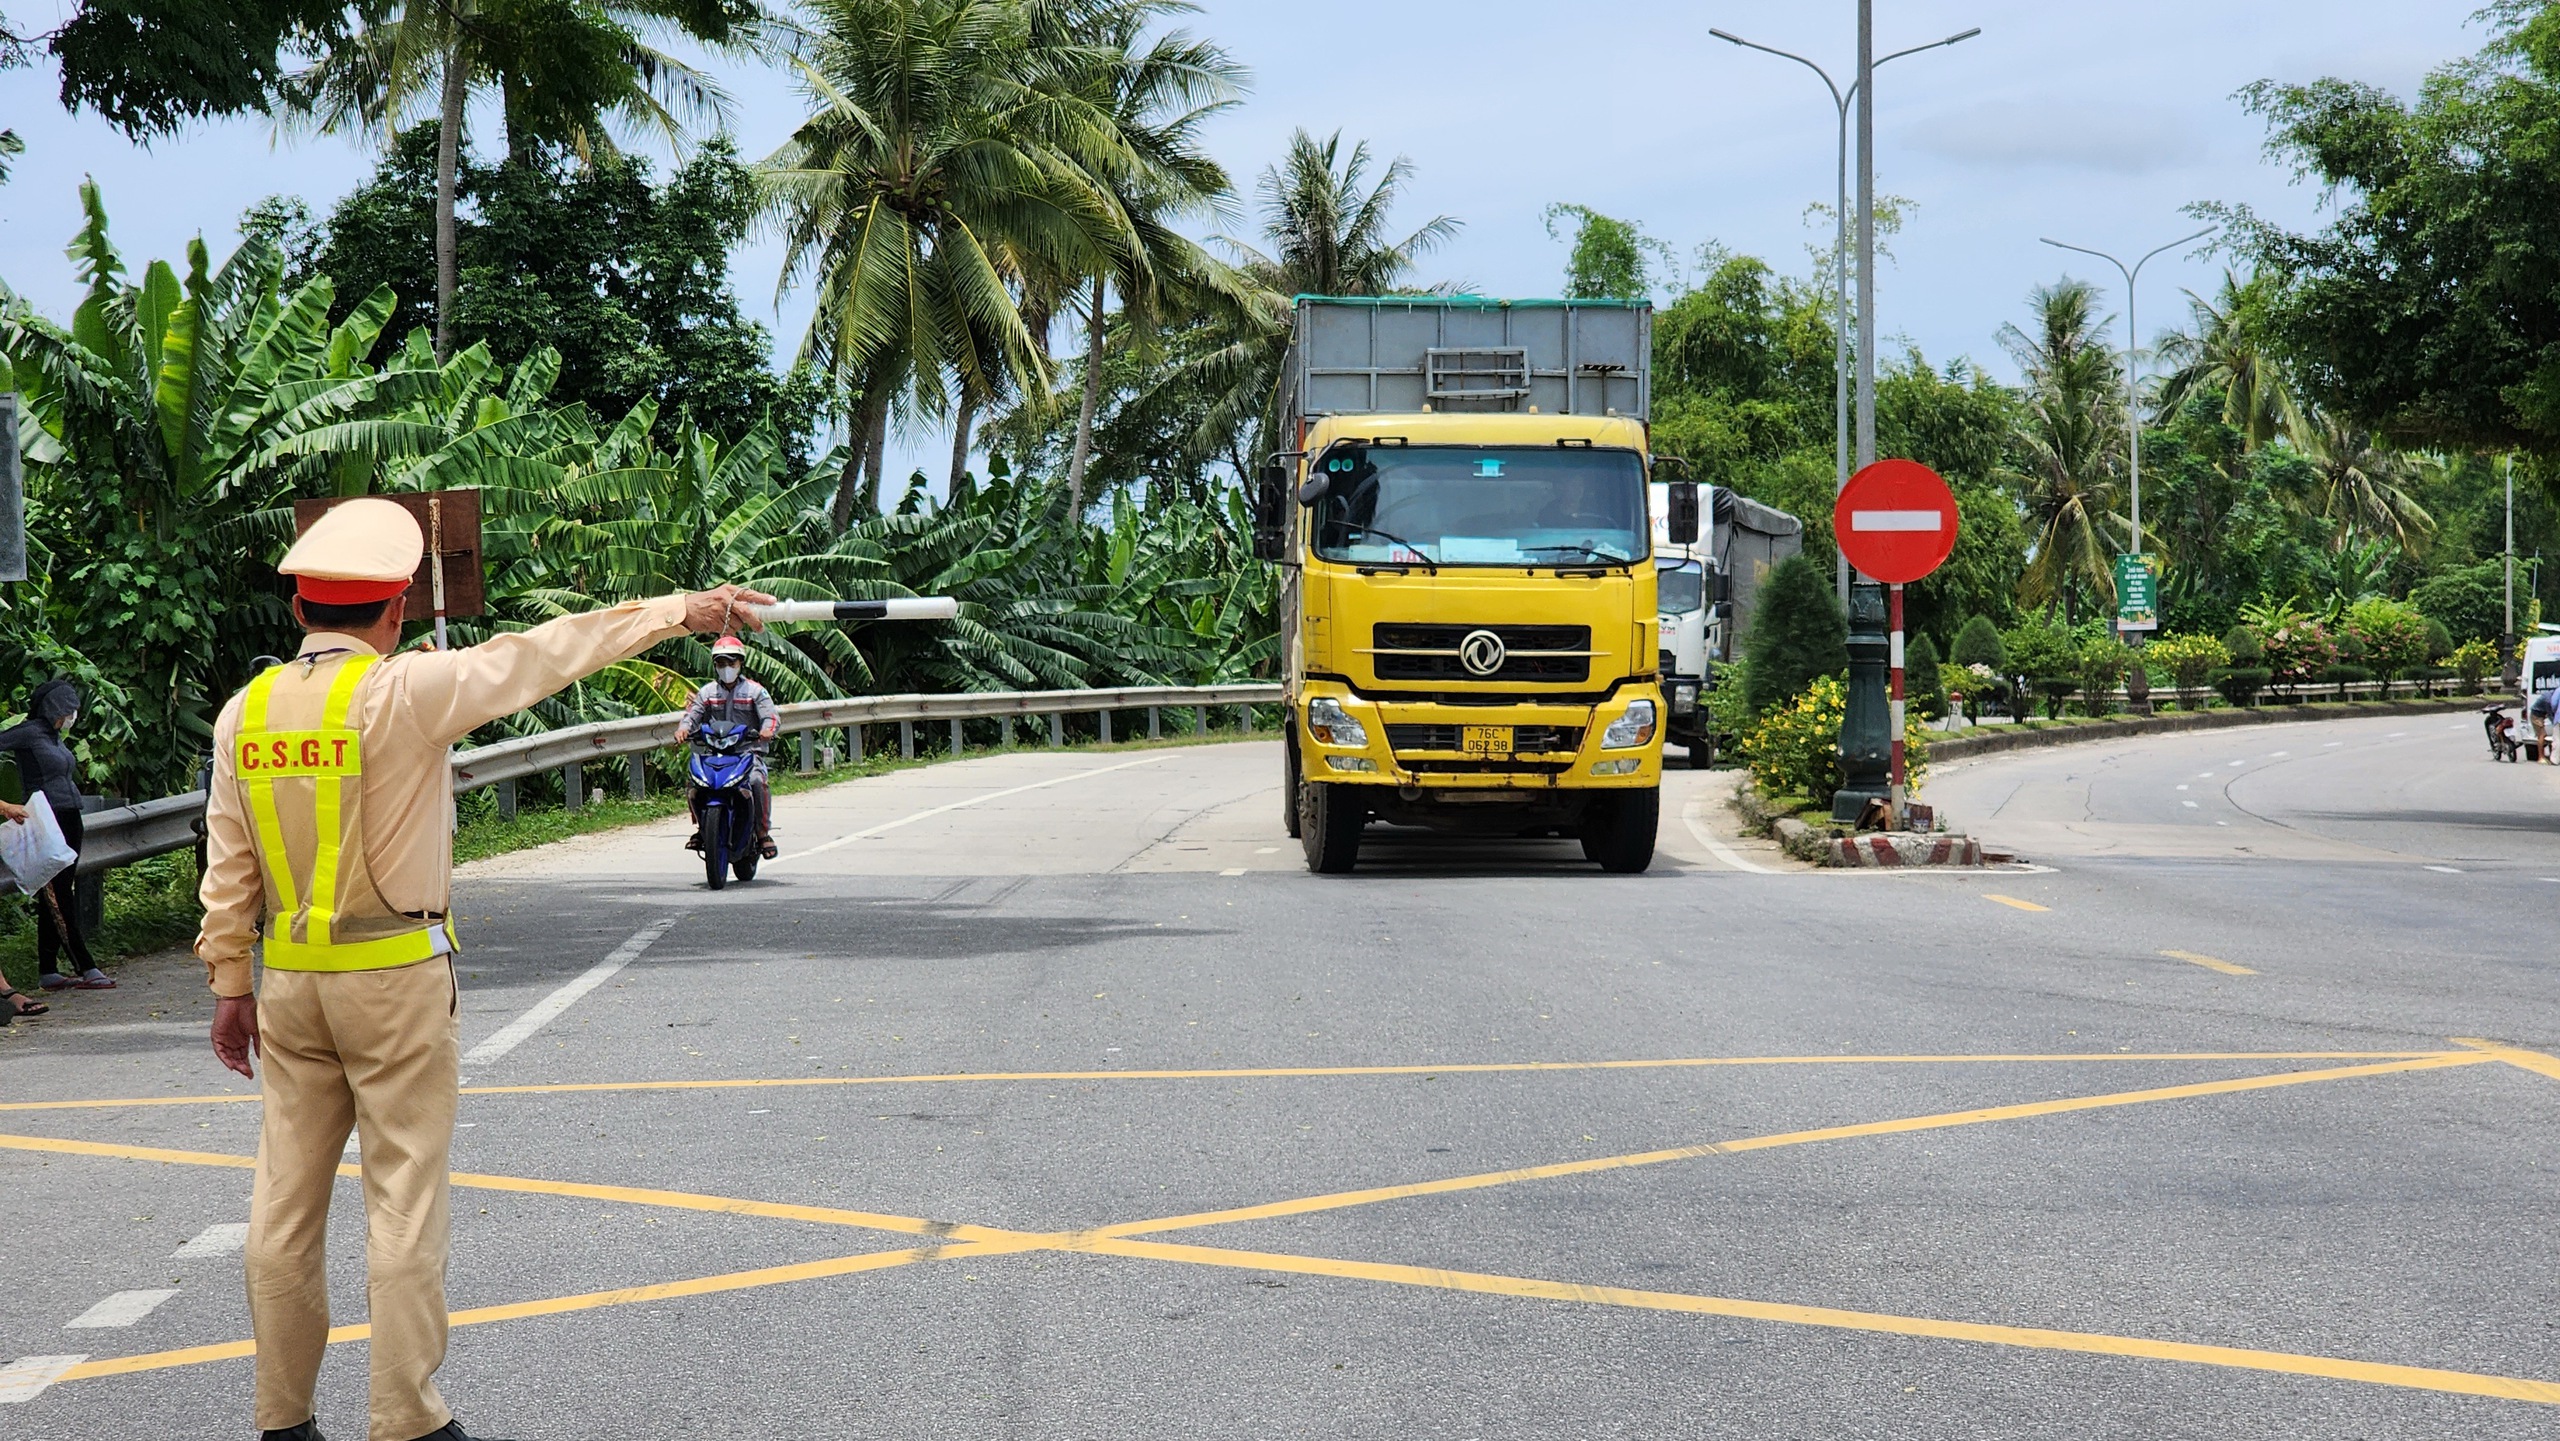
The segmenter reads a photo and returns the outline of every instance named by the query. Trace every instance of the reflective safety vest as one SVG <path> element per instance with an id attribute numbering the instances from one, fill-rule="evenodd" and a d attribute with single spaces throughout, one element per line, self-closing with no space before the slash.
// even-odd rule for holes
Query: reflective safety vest
<path id="1" fill-rule="evenodd" d="M 232 758 L 255 836 L 266 892 L 265 963 L 270 969 L 347 972 L 389 969 L 415 964 L 455 950 L 449 918 L 428 925 L 393 910 L 374 885 L 365 857 L 362 797 L 363 741 L 347 720 L 358 685 L 379 658 L 358 653 L 328 668 L 288 662 L 255 677 L 245 692 Z"/>

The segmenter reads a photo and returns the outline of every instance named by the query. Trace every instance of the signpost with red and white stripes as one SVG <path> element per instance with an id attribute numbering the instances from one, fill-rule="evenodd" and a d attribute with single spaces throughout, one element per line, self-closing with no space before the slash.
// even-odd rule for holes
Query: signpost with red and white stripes
<path id="1" fill-rule="evenodd" d="M 1833 525 L 1840 551 L 1864 577 L 1888 585 L 1889 662 L 1890 780 L 1894 804 L 1899 810 L 1907 780 L 1904 746 L 1905 703 L 1903 586 L 1936 570 L 1950 555 L 1959 530 L 1956 501 L 1943 479 L 1926 466 L 1907 459 L 1886 459 L 1859 470 L 1837 496 Z"/>

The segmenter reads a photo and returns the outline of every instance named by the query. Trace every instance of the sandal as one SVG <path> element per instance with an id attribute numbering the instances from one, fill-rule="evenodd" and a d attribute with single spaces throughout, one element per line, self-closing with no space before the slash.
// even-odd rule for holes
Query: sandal
<path id="1" fill-rule="evenodd" d="M 71 982 L 72 988 L 86 990 L 101 990 L 117 988 L 117 982 L 96 967 L 91 967 L 76 981 Z"/>
<path id="2" fill-rule="evenodd" d="M 778 846 L 768 834 L 759 840 L 759 854 L 764 859 L 776 859 L 778 855 Z"/>
<path id="3" fill-rule="evenodd" d="M 67 989 L 73 984 L 72 979 L 57 972 L 48 971 L 39 975 L 39 983 L 42 989 L 49 992 Z"/>
<path id="4" fill-rule="evenodd" d="M 48 1013 L 48 1004 L 34 1000 L 13 988 L 0 991 L 0 1003 L 5 1003 L 5 1013 L 7 1017 L 36 1016 Z"/>

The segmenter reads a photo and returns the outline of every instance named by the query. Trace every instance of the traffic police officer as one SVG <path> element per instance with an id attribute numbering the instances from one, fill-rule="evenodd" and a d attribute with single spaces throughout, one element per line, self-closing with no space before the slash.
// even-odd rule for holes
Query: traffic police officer
<path id="1" fill-rule="evenodd" d="M 679 633 L 756 623 L 741 607 L 771 598 L 735 587 L 628 603 L 551 622 L 458 651 L 398 654 L 402 598 L 422 557 L 425 541 L 409 511 L 387 500 L 363 497 L 330 510 L 288 552 L 278 569 L 296 580 L 295 616 L 308 634 L 294 659 L 261 674 L 225 707 L 216 727 L 199 953 L 217 998 L 212 1047 L 225 1066 L 251 1076 L 253 1051 L 264 1060 L 262 1117 L 245 1266 L 256 1348 L 256 1423 L 267 1441 L 319 1441 L 312 1400 L 330 1325 L 324 1269 L 327 1210 L 350 1128 L 359 1133 L 368 1228 L 372 1441 L 469 1441 L 433 1385 L 447 1345 L 448 1163 L 457 1105 L 458 997 L 449 902 L 453 802 L 448 747 L 473 730 Z M 264 983 L 252 996 L 252 944 L 263 942 Z"/>

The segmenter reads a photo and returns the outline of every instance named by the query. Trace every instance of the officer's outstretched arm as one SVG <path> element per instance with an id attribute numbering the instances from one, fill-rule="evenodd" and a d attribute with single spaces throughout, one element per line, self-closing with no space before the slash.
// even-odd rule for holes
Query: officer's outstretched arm
<path id="1" fill-rule="evenodd" d="M 411 716 L 430 738 L 447 744 L 491 721 L 523 709 L 585 677 L 680 634 L 761 625 L 745 606 L 770 602 L 771 597 L 735 586 L 723 586 L 711 591 L 660 597 L 564 617 L 461 650 L 404 657 L 394 679 Z"/>

